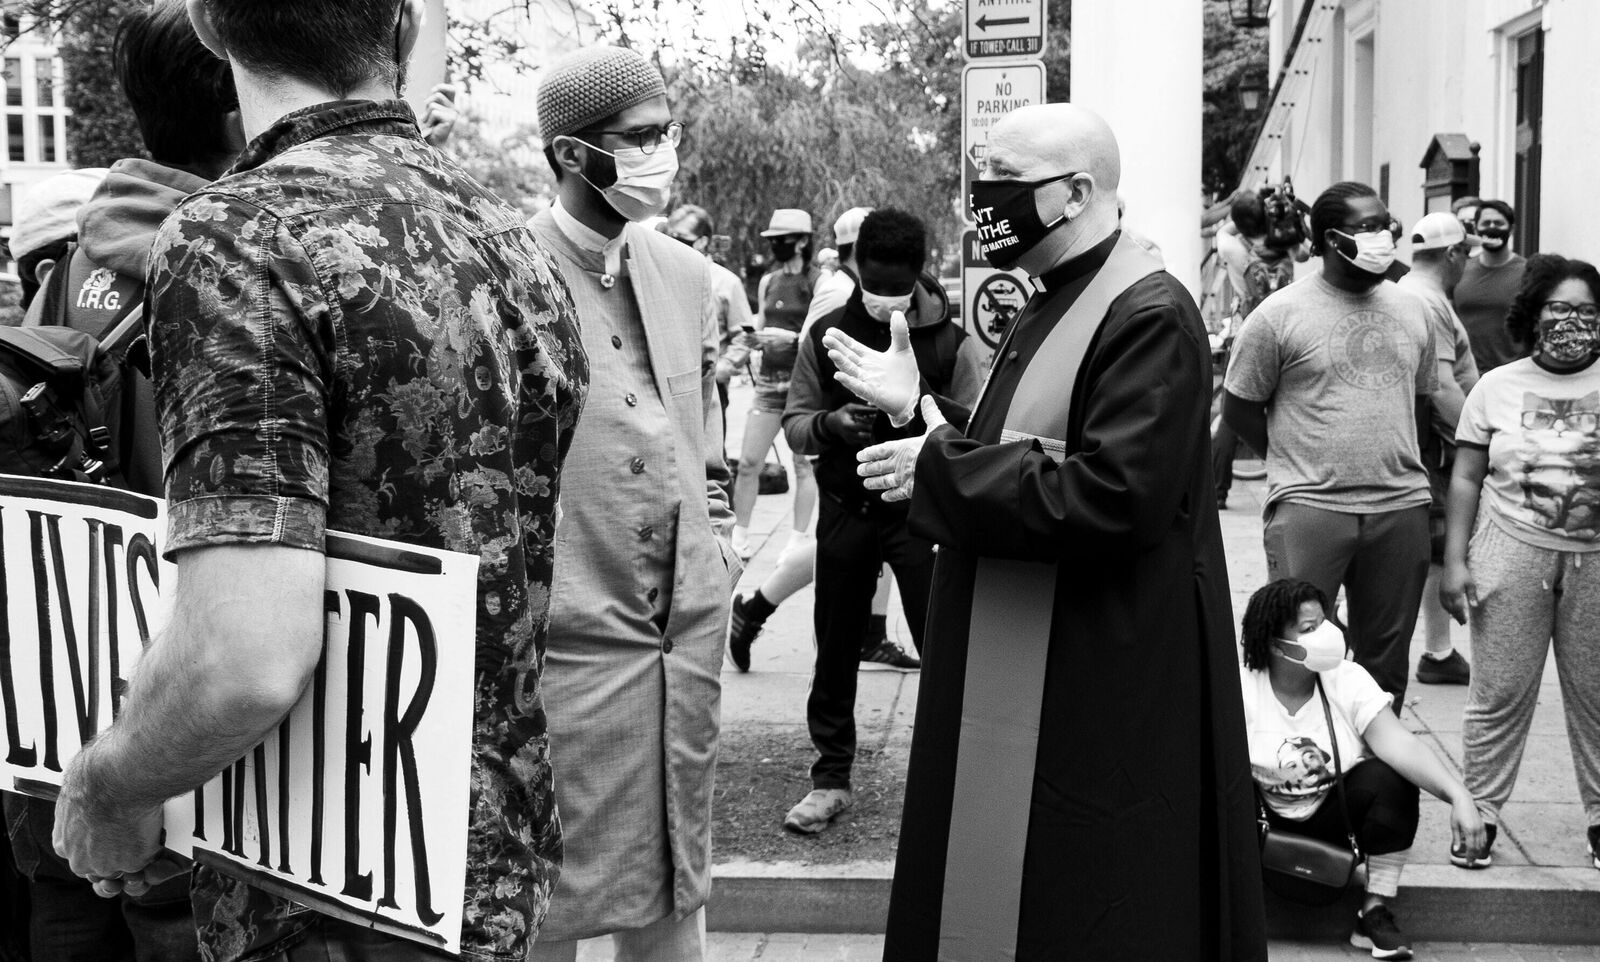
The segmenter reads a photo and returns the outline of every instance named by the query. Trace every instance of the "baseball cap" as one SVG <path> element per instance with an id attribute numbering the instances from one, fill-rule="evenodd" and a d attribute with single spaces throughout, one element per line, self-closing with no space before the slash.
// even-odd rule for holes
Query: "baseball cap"
<path id="1" fill-rule="evenodd" d="M 841 244 L 853 244 L 857 241 L 861 225 L 867 214 L 872 212 L 873 208 L 865 207 L 855 207 L 844 212 L 832 225 L 836 243 Z"/>
<path id="2" fill-rule="evenodd" d="M 1426 215 L 1415 224 L 1411 232 L 1411 241 L 1414 250 L 1432 250 L 1452 247 L 1465 241 L 1472 247 L 1481 246 L 1482 242 L 1477 235 L 1467 233 L 1458 217 L 1454 214 L 1445 212 L 1435 212 Z"/>
<path id="3" fill-rule="evenodd" d="M 35 251 L 42 250 L 54 243 L 71 239 L 78 235 L 78 212 L 93 196 L 109 172 L 107 168 L 86 168 L 67 171 L 52 176 L 18 192 L 14 213 L 14 223 L 9 244 L 13 257 L 20 259 Z"/>
<path id="4" fill-rule="evenodd" d="M 760 234 L 764 237 L 771 237 L 794 234 L 811 234 L 813 230 L 812 219 L 807 211 L 796 209 L 776 209 L 773 214 L 768 228 Z"/>

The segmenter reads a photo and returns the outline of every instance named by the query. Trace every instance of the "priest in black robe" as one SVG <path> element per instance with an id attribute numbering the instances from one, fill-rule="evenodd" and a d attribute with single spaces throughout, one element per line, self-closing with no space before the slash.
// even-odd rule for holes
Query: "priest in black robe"
<path id="1" fill-rule="evenodd" d="M 884 959 L 888 962 L 1266 959 L 1258 847 L 1228 583 L 1209 462 L 1210 357 L 1207 336 L 1192 298 L 1150 249 L 1119 229 L 1116 198 L 1121 156 L 1106 122 L 1083 108 L 1058 104 L 1018 109 L 991 130 L 985 172 L 970 198 L 987 256 L 997 266 L 1027 270 L 1039 289 L 1006 334 L 965 434 L 941 423 L 950 402 L 924 395 L 899 324 L 889 352 L 874 352 L 831 332 L 827 342 L 843 383 L 902 423 L 921 405 L 929 433 L 864 451 L 861 472 L 888 500 L 911 499 L 911 529 L 939 545 Z"/>

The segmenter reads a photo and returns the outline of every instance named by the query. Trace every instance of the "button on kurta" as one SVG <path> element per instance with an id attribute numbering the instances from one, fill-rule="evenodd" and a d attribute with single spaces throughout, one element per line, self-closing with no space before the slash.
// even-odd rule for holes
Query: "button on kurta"
<path id="1" fill-rule="evenodd" d="M 647 593 L 647 601 L 653 603 L 659 598 L 660 592 L 658 588 L 652 588 Z"/>
<path id="2" fill-rule="evenodd" d="M 643 473 L 646 465 L 643 458 L 636 458 L 631 461 L 630 468 L 633 474 L 637 475 Z"/>
<path id="3" fill-rule="evenodd" d="M 674 642 L 669 638 L 664 640 L 662 647 L 663 653 L 670 654 L 674 649 Z"/>
<path id="4" fill-rule="evenodd" d="M 638 397 L 632 393 L 627 393 L 624 398 L 625 403 L 630 407 L 636 407 L 638 404 Z"/>
<path id="5" fill-rule="evenodd" d="M 655 530 L 652 526 L 647 525 L 638 531 L 638 536 L 641 541 L 648 542 L 654 538 Z"/>
<path id="6" fill-rule="evenodd" d="M 616 349 L 621 349 L 623 345 L 623 342 L 620 336 L 614 335 L 611 338 L 612 346 Z"/>

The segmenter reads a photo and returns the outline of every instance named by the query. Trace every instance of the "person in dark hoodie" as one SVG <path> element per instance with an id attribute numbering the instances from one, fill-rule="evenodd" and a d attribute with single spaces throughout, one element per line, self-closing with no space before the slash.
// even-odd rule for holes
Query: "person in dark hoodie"
<path id="1" fill-rule="evenodd" d="M 151 159 L 124 159 L 115 164 L 78 216 L 76 249 L 41 280 L 43 286 L 27 324 L 65 325 L 101 338 L 143 303 L 148 254 L 158 228 L 183 199 L 222 174 L 245 144 L 230 66 L 201 46 L 181 3 L 159 3 L 126 15 L 119 26 L 113 56 L 117 78 L 136 118 Z M 140 897 L 100 898 L 89 881 L 75 875 L 53 848 L 54 803 L 5 794 L 4 809 L 16 864 L 28 880 L 31 900 L 30 944 L 33 962 L 59 962 L 90 958 L 112 962 L 186 962 L 200 959 L 186 874 L 162 883 Z M 122 428 L 116 440 L 127 486 L 143 494 L 162 496 L 161 455 L 150 382 L 130 369 L 125 371 Z"/>
<path id="2" fill-rule="evenodd" d="M 813 681 L 807 704 L 808 727 L 819 757 L 812 769 L 813 790 L 786 815 L 785 828 L 807 834 L 820 832 L 853 803 L 849 780 L 855 752 L 854 706 L 859 661 L 881 565 L 888 562 L 899 585 L 905 616 L 915 645 L 920 652 L 933 564 L 932 544 L 907 532 L 905 504 L 887 504 L 864 488 L 857 471 L 857 453 L 869 445 L 920 434 L 924 428 L 919 418 L 899 429 L 836 381 L 834 365 L 822 343 L 823 334 L 836 328 L 877 349 L 889 348 L 891 320 L 898 312 L 909 322 L 911 343 L 928 390 L 970 407 L 983 377 L 977 353 L 967 335 L 949 319 L 949 304 L 938 281 L 921 271 L 926 259 L 926 227 L 906 211 L 889 208 L 872 211 L 862 222 L 855 250 L 860 283 L 843 306 L 812 322 L 802 338 L 782 422 L 789 445 L 797 456 L 815 456 L 819 498 L 814 624 L 817 650 Z"/>

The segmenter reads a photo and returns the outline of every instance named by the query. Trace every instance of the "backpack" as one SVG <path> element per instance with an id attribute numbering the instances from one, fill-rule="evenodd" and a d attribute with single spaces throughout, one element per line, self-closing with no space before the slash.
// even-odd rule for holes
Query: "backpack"
<path id="1" fill-rule="evenodd" d="M 134 368 L 130 350 L 143 337 L 143 304 L 134 306 L 99 337 L 70 325 L 68 289 L 78 251 L 74 245 L 58 264 L 30 314 L 30 326 L 0 329 L 0 472 L 127 487 L 124 473 L 127 432 L 123 430 L 132 379 L 143 376 Z"/>

